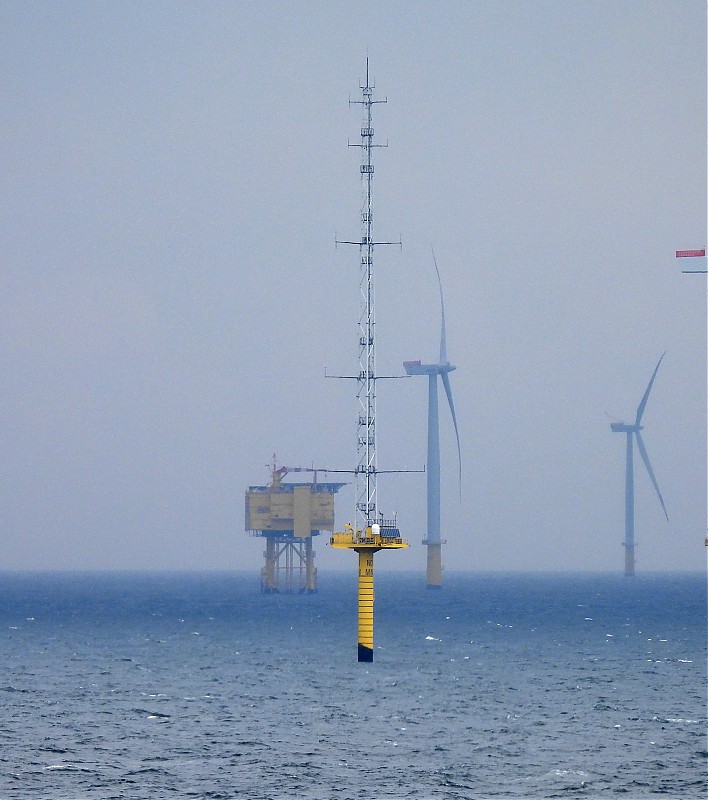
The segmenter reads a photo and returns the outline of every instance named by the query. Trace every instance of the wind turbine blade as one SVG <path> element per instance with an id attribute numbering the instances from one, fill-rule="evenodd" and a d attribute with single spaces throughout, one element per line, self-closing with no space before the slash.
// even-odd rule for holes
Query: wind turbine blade
<path id="1" fill-rule="evenodd" d="M 661 362 L 666 353 L 665 351 L 660 358 L 650 380 L 637 410 L 635 425 L 639 425 L 642 416 L 644 412 L 651 389 L 657 373 Z"/>
<path id="2" fill-rule="evenodd" d="M 445 317 L 443 295 L 440 275 L 435 256 L 434 250 L 431 245 L 432 254 L 438 280 L 440 296 L 441 310 L 441 327 L 440 350 L 440 354 L 439 363 L 446 363 L 446 338 Z"/>
<path id="3" fill-rule="evenodd" d="M 637 430 L 635 433 L 638 448 L 648 473 L 659 499 L 667 520 L 668 522 L 668 514 L 665 505 L 649 460 L 648 455 L 641 436 L 641 433 Z"/>
<path id="4" fill-rule="evenodd" d="M 458 479 L 460 498 L 461 500 L 461 452 L 459 434 L 450 383 L 448 373 L 442 373 L 440 374 L 447 397 L 450 409 L 457 441 L 458 457 Z"/>

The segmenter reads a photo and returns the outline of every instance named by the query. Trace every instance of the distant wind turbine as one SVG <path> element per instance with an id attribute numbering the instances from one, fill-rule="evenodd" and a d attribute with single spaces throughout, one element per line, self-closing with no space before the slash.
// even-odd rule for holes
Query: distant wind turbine
<path id="1" fill-rule="evenodd" d="M 640 423 L 658 370 L 665 353 L 660 358 L 654 370 L 645 392 L 637 409 L 635 422 L 631 424 L 613 421 L 610 425 L 612 432 L 626 433 L 626 472 L 625 495 L 625 576 L 631 577 L 635 575 L 634 507 L 633 437 L 636 437 L 637 447 L 658 497 L 667 520 L 668 514 L 657 482 L 640 432 L 644 428 Z"/>
<path id="2" fill-rule="evenodd" d="M 457 442 L 458 456 L 458 479 L 461 492 L 461 456 L 459 435 L 449 377 L 449 373 L 457 368 L 447 360 L 445 318 L 442 286 L 439 271 L 433 250 L 433 259 L 439 284 L 441 313 L 441 329 L 439 362 L 432 364 L 423 364 L 420 360 L 403 362 L 407 375 L 428 375 L 428 427 L 427 450 L 427 536 L 423 542 L 427 547 L 427 563 L 426 584 L 428 589 L 442 589 L 442 572 L 441 547 L 443 543 L 440 533 L 440 456 L 438 400 L 438 375 L 442 381 L 449 404 Z"/>

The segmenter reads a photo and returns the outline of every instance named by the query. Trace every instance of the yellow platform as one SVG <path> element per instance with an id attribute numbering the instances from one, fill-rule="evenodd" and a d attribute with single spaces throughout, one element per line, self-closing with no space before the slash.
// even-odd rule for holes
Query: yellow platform
<path id="1" fill-rule="evenodd" d="M 374 554 L 380 550 L 404 549 L 410 545 L 400 537 L 400 533 L 394 524 L 374 524 L 364 530 L 355 531 L 350 525 L 345 525 L 345 531 L 333 533 L 330 539 L 330 545 L 336 548 L 353 550 L 359 554 L 358 585 L 358 662 L 373 662 L 374 622 Z"/>
<path id="2" fill-rule="evenodd" d="M 334 532 L 330 539 L 330 545 L 336 548 L 345 549 L 376 551 L 383 549 L 400 549 L 409 547 L 408 543 L 401 537 L 397 528 L 388 528 L 374 525 L 363 530 L 355 531 L 347 524 L 344 532 Z"/>

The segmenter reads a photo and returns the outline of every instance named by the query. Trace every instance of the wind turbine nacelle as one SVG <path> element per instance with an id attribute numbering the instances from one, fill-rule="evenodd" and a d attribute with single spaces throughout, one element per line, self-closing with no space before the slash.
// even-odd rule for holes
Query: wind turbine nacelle
<path id="1" fill-rule="evenodd" d="M 610 423 L 611 430 L 614 432 L 636 432 L 640 430 L 643 430 L 643 426 L 618 422 Z"/>
<path id="2" fill-rule="evenodd" d="M 407 375 L 425 375 L 432 374 L 436 371 L 433 365 L 427 365 L 422 363 L 420 359 L 413 361 L 407 361 L 403 363 Z"/>
<path id="3" fill-rule="evenodd" d="M 409 361 L 402 362 L 407 375 L 430 375 L 447 373 L 454 370 L 456 367 L 448 362 L 435 364 L 424 364 L 419 360 Z"/>

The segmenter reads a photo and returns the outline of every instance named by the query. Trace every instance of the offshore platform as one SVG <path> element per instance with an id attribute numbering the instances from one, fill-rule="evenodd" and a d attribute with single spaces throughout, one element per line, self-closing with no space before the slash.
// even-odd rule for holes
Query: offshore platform
<path id="1" fill-rule="evenodd" d="M 298 467 L 276 467 L 275 455 L 271 470 L 271 484 L 264 486 L 249 486 L 245 496 L 245 528 L 252 536 L 265 538 L 264 565 L 261 571 L 261 593 L 317 593 L 317 571 L 314 563 L 315 555 L 312 539 L 324 531 L 334 531 L 334 496 L 345 483 L 331 482 L 320 483 L 317 479 L 318 469 Z M 313 480 L 306 482 L 284 482 L 283 477 L 292 472 L 312 472 Z"/>

